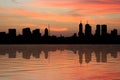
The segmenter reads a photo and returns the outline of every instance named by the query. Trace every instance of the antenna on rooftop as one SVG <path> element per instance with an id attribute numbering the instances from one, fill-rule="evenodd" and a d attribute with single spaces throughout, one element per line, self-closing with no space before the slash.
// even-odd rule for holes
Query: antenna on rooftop
<path id="1" fill-rule="evenodd" d="M 50 24 L 48 24 L 48 28 L 49 34 L 50 36 Z"/>

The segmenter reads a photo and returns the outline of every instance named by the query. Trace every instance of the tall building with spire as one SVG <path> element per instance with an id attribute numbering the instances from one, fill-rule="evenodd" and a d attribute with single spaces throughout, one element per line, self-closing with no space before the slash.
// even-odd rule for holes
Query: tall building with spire
<path id="1" fill-rule="evenodd" d="M 87 23 L 85 26 L 85 36 L 87 37 L 91 37 L 92 33 L 92 30 L 90 24 Z"/>
<path id="2" fill-rule="evenodd" d="M 48 24 L 48 33 L 50 36 L 50 24 Z"/>
<path id="3" fill-rule="evenodd" d="M 50 36 L 49 35 L 49 31 L 46 27 L 44 33 L 45 38 L 46 37 Z"/>
<path id="4" fill-rule="evenodd" d="M 84 36 L 83 29 L 83 25 L 80 21 L 79 28 L 78 36 L 80 37 L 83 37 Z"/>

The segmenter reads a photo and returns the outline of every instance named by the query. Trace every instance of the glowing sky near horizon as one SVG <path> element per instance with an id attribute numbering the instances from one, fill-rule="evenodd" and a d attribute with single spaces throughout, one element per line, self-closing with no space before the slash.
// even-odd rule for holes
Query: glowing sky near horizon
<path id="1" fill-rule="evenodd" d="M 78 25 L 81 20 L 85 25 L 86 21 L 87 21 L 93 26 L 93 30 L 95 29 L 95 25 L 99 23 L 100 24 L 108 24 L 110 30 L 114 28 L 118 29 L 120 33 L 120 0 L 0 0 L 0 31 L 7 31 L 8 28 L 15 28 L 19 31 L 17 32 L 20 33 L 23 27 L 30 27 L 31 29 L 40 28 L 41 28 L 42 31 L 49 23 L 51 26 L 51 33 L 54 34 L 58 35 L 61 34 L 66 35 L 70 35 L 78 31 Z"/>

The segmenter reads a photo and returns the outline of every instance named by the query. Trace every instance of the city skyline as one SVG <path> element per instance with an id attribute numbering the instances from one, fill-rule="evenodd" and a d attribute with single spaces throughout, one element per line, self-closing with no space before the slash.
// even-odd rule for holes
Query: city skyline
<path id="1" fill-rule="evenodd" d="M 84 26 L 82 22 L 80 22 L 78 26 L 78 32 L 76 32 L 72 34 L 69 36 L 64 36 L 63 34 L 59 34 L 59 36 L 54 34 L 49 34 L 52 33 L 50 25 L 48 25 L 48 26 L 44 28 L 44 32 L 40 30 L 42 29 L 40 28 L 36 28 L 32 30 L 31 29 L 30 27 L 25 27 L 23 28 L 21 33 L 19 34 L 17 34 L 17 29 L 13 28 L 9 28 L 7 32 L 2 31 L 1 33 L 0 31 L 0 33 L 11 34 L 11 32 L 14 36 L 25 35 L 26 35 L 26 31 L 27 32 L 29 32 L 27 35 L 30 35 L 35 33 L 35 36 L 37 31 L 37 34 L 40 34 L 40 36 L 46 36 L 44 35 L 49 36 L 53 36 L 60 37 L 61 35 L 65 37 L 69 37 L 73 35 L 74 34 L 76 34 L 77 37 L 86 36 L 91 36 L 89 35 L 96 36 L 94 35 L 100 36 L 105 35 L 109 35 L 115 32 L 116 32 L 116 35 L 120 35 L 118 34 L 118 30 L 115 28 L 113 28 L 109 33 L 108 30 L 108 25 L 106 24 L 97 24 L 95 30 L 93 34 L 93 29 L 91 25 L 88 23 L 87 22 Z"/>
<path id="2" fill-rule="evenodd" d="M 67 37 L 62 34 L 58 34 L 61 36 L 56 36 L 55 34 L 51 34 L 50 27 L 50 25 L 47 26 L 49 27 L 44 29 L 44 34 L 43 32 L 42 34 L 40 29 L 37 29 L 31 30 L 30 27 L 23 28 L 22 30 L 22 34 L 19 34 L 19 36 L 16 32 L 18 31 L 15 29 L 11 29 L 13 28 L 8 29 L 8 33 L 4 32 L 0 32 L 0 37 L 1 41 L 0 44 L 119 44 L 120 36 L 118 33 L 118 30 L 114 28 L 115 29 L 111 30 L 111 33 L 108 33 L 108 26 L 105 24 L 101 24 L 103 25 L 97 24 L 96 27 L 95 34 L 92 34 L 92 26 L 89 24 L 88 23 L 84 26 L 83 25 L 80 21 L 79 27 L 78 25 L 79 29 L 78 32 L 73 33 L 71 36 Z M 85 30 L 83 30 L 83 26 L 84 27 L 85 27 Z"/>
<path id="3" fill-rule="evenodd" d="M 75 33 L 77 34 L 77 36 L 81 35 L 85 35 L 85 33 L 92 34 L 90 35 L 95 35 L 97 33 L 101 35 L 102 35 L 102 33 L 112 34 L 111 33 L 111 31 L 116 30 L 117 30 L 117 35 L 120 35 L 119 32 L 119 30 L 115 28 L 113 28 L 110 30 L 109 31 L 109 26 L 106 24 L 96 24 L 95 28 L 94 30 L 92 25 L 91 27 L 91 24 L 88 23 L 84 24 L 80 21 L 79 25 L 75 28 L 79 29 L 75 32 L 72 32 L 72 33 L 68 35 L 64 35 L 64 33 L 62 34 L 63 33 L 53 34 L 55 32 L 51 30 L 52 26 L 51 28 L 50 24 L 46 25 L 44 29 L 41 29 L 41 27 L 36 28 L 32 29 L 31 28 L 30 26 L 24 27 L 22 28 L 20 33 L 18 33 L 18 29 L 17 28 L 13 28 L 11 25 L 11 28 L 8 28 L 7 31 L 0 31 L 1 32 L 5 32 L 5 34 L 9 34 L 9 30 L 11 29 L 12 30 L 16 30 L 14 31 L 16 35 L 16 36 L 21 35 L 23 35 L 23 30 L 27 28 L 31 29 L 30 30 L 31 35 L 35 29 L 36 31 L 36 29 L 40 31 L 41 36 L 44 36 L 45 30 L 46 29 L 48 29 L 48 31 L 50 35 L 48 36 L 54 36 L 52 35 L 59 37 L 62 35 L 66 37 L 70 37 L 71 36 Z M 105 26 L 106 28 L 106 30 L 102 30 L 103 28 L 101 27 Z M 86 28 L 90 28 L 90 30 L 87 30 L 86 32 Z M 90 27 L 85 27 L 88 26 Z M 99 31 L 98 29 L 99 27 Z"/>
<path id="4" fill-rule="evenodd" d="M 120 1 L 116 0 L 110 0 L 112 1 L 106 0 L 90 0 L 92 1 L 84 0 L 66 0 L 62 1 L 50 0 L 1 0 L 0 3 L 0 19 L 1 17 L 0 24 L 0 31 L 5 31 L 10 28 L 15 28 L 17 29 L 17 33 L 21 33 L 22 28 L 26 27 L 30 27 L 32 30 L 36 28 L 40 28 L 41 27 L 42 32 L 49 23 L 51 26 L 51 28 L 52 34 L 56 34 L 57 36 L 60 32 L 61 33 L 64 35 L 69 36 L 78 30 L 77 27 L 80 21 L 78 20 L 82 20 L 82 23 L 86 24 L 88 20 L 88 23 L 91 23 L 94 32 L 96 28 L 95 27 L 97 23 L 100 24 L 106 24 L 109 26 L 108 31 L 108 32 L 115 28 L 117 29 L 119 34 L 120 34 L 120 22 L 119 24 L 120 18 L 120 8 L 119 10 Z"/>

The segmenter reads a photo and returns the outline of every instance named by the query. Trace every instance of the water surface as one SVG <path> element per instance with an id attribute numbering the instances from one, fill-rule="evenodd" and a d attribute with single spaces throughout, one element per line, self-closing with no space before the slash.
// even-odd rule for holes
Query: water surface
<path id="1" fill-rule="evenodd" d="M 1 45 L 0 48 L 0 80 L 120 80 L 120 45 Z"/>

